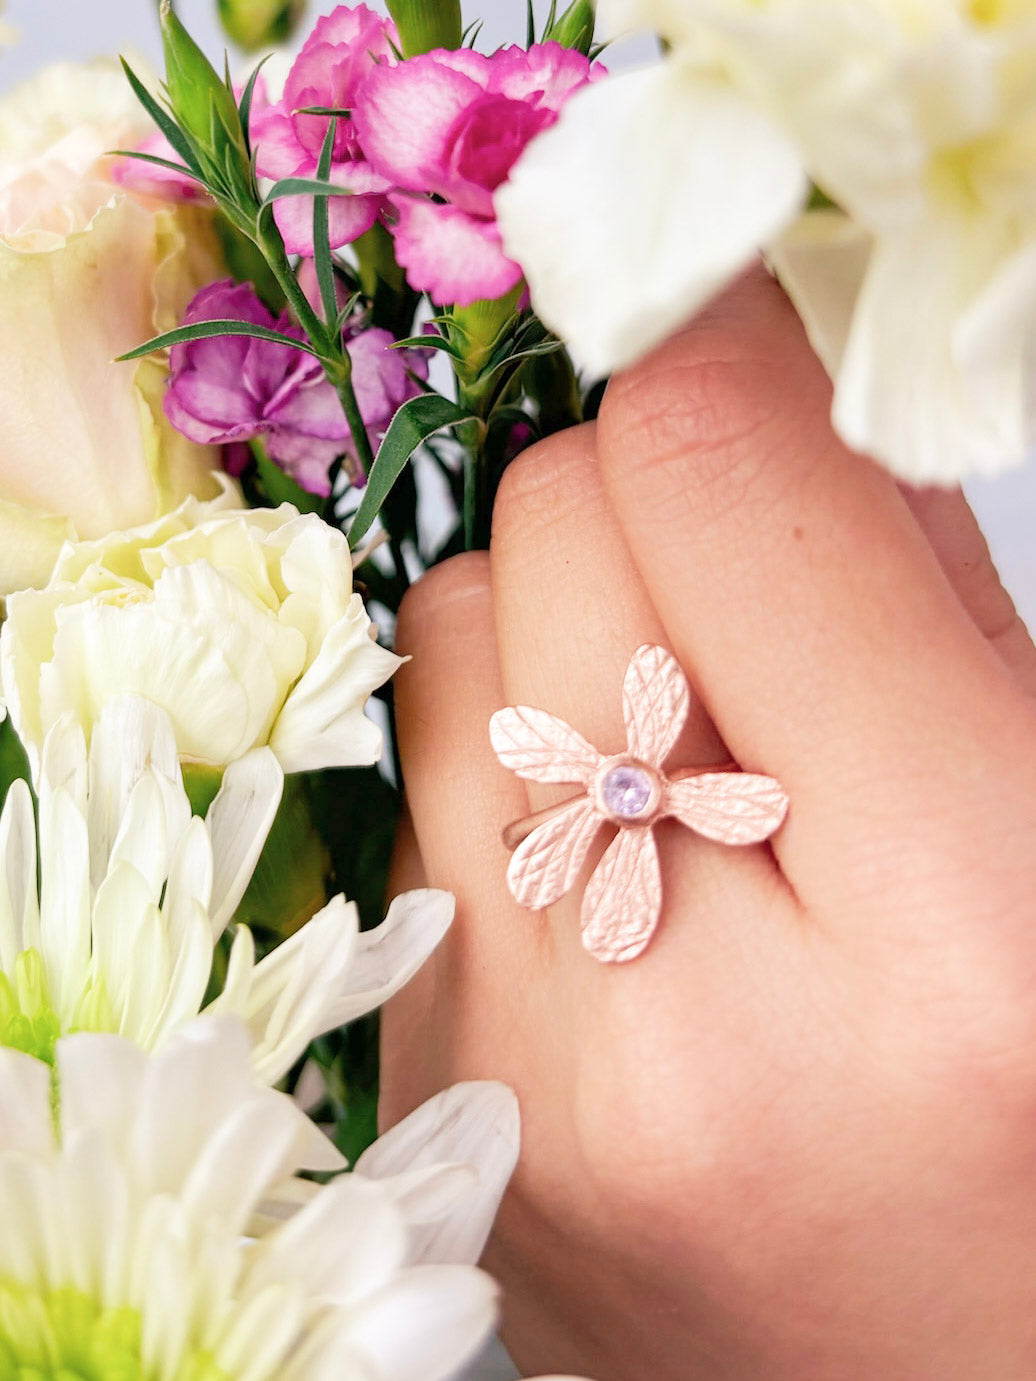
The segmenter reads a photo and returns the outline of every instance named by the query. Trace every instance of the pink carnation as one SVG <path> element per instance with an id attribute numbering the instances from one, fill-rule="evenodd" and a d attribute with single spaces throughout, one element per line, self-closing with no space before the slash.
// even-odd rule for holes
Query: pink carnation
<path id="1" fill-rule="evenodd" d="M 325 496 L 330 492 L 329 469 L 337 456 L 347 454 L 358 483 L 364 480 L 338 396 L 326 379 L 319 361 L 309 354 L 286 345 L 241 335 L 194 340 L 171 347 L 169 385 L 163 402 L 167 416 L 177 429 L 195 442 L 226 445 L 226 469 L 239 474 L 248 458 L 243 443 L 262 436 L 268 455 L 306 491 Z M 344 344 L 352 363 L 352 382 L 358 406 L 374 452 L 397 408 L 420 390 L 414 376 L 424 378 L 428 367 L 424 352 L 396 349 L 390 332 L 358 323 L 347 328 Z M 182 324 L 223 318 L 244 321 L 302 339 L 303 334 L 286 311 L 276 320 L 248 284 L 226 280 L 204 287 L 190 303 Z"/>
<path id="2" fill-rule="evenodd" d="M 360 87 L 379 62 L 395 62 L 393 43 L 399 45 L 395 25 L 361 4 L 354 8 L 342 6 L 318 21 L 290 70 L 281 100 L 254 118 L 251 126 L 257 154 L 257 171 L 267 178 L 315 177 L 330 117 L 299 113 L 313 106 L 352 110 Z M 359 143 L 352 118 L 338 117 L 329 180 L 353 193 L 329 199 L 330 244 L 334 249 L 352 241 L 375 224 L 392 183 L 370 166 Z M 312 256 L 313 199 L 294 195 L 277 201 L 273 212 L 288 252 Z"/>
<path id="3" fill-rule="evenodd" d="M 468 50 L 436 50 L 396 65 L 374 67 L 361 88 L 353 108 L 355 129 L 370 167 L 389 185 L 403 190 L 390 197 L 397 218 L 394 230 L 397 257 L 413 287 L 429 293 L 436 302 L 466 305 L 478 299 L 500 297 L 521 281 L 521 268 L 503 254 L 492 197 L 530 140 L 554 123 L 563 104 L 574 91 L 605 71 L 574 51 L 549 42 L 526 50 L 510 46 L 487 56 Z"/>

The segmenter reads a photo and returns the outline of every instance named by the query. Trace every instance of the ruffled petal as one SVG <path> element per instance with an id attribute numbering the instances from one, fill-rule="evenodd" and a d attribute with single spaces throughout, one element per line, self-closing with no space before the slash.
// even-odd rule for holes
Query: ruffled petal
<path id="1" fill-rule="evenodd" d="M 631 363 L 688 318 L 790 220 L 804 199 L 808 184 L 796 149 L 765 119 L 725 84 L 673 61 L 591 85 L 568 101 L 556 126 L 531 144 L 494 200 L 505 249 L 524 269 L 540 317 L 569 343 L 579 362 L 595 377 Z"/>
<path id="2" fill-rule="evenodd" d="M 397 259 L 404 268 L 411 286 L 420 291 L 427 291 L 436 303 L 468 305 L 477 300 L 498 298 L 509 291 L 521 280 L 521 268 L 504 253 L 496 225 L 491 221 L 479 219 L 454 206 L 435 203 L 425 199 L 400 196 L 392 199 L 398 214 L 398 221 L 393 231 Z"/>

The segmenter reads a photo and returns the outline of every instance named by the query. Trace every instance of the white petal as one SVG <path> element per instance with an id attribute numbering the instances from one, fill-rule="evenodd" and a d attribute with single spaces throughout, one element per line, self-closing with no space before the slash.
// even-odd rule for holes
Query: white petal
<path id="1" fill-rule="evenodd" d="M 257 1077 L 266 1083 L 274 1083 L 289 1069 L 312 1039 L 337 1025 L 336 1012 L 339 994 L 347 979 L 358 930 L 357 909 L 339 896 L 254 967 L 254 947 L 247 927 L 240 927 L 234 939 L 224 992 L 210 1005 L 213 1012 L 232 1012 L 246 1022 L 254 1044 L 253 1056 Z"/>
<path id="2" fill-rule="evenodd" d="M 455 1265 L 422 1265 L 407 1271 L 374 1298 L 367 1300 L 350 1327 L 348 1341 L 372 1361 L 379 1381 L 443 1381 L 478 1351 L 494 1325 L 497 1312 L 497 1289 L 490 1278 L 474 1268 Z"/>
<path id="3" fill-rule="evenodd" d="M 37 883 L 36 825 L 30 790 L 26 782 L 19 779 L 11 783 L 0 820 L 0 968 L 9 973 L 20 951 L 39 944 L 39 909 Z"/>
<path id="4" fill-rule="evenodd" d="M 329 631 L 317 656 L 288 696 L 270 736 L 270 744 L 286 772 L 316 770 L 331 766 L 367 765 L 376 761 L 381 752 L 382 732 L 362 713 L 371 692 L 387 680 L 404 660 L 378 645 L 371 637 L 372 626 L 358 594 L 353 596 L 347 612 Z"/>
<path id="5" fill-rule="evenodd" d="M 342 1025 L 382 1004 L 410 980 L 441 940 L 453 920 L 456 899 L 451 894 L 433 889 L 418 889 L 401 895 L 393 900 L 381 925 L 358 934 L 356 946 L 333 1008 L 332 1026 Z"/>
<path id="6" fill-rule="evenodd" d="M 852 317 L 872 249 L 872 237 L 848 217 L 835 210 L 823 210 L 805 214 L 769 248 L 768 257 L 803 321 L 813 347 L 830 375 L 835 377 L 841 364 L 852 323 Z"/>
<path id="7" fill-rule="evenodd" d="M 138 1115 L 140 1093 L 148 1067 L 148 1056 L 131 1042 L 118 1037 L 93 1033 L 81 1033 L 63 1037 L 57 1043 L 56 1060 L 61 1092 L 60 1114 L 63 1137 L 68 1138 L 91 1128 L 103 1129 L 115 1144 L 126 1144 Z"/>
<path id="8" fill-rule="evenodd" d="M 223 776 L 221 787 L 206 816 L 206 821 L 212 841 L 214 864 L 212 903 L 213 938 L 217 938 L 229 922 L 249 882 L 276 814 L 283 788 L 283 773 L 275 755 L 268 749 L 259 747 L 230 765 Z"/>
<path id="9" fill-rule="evenodd" d="M 41 947 L 50 985 L 52 1002 L 59 1013 L 68 1013 L 77 1003 L 90 958 L 91 931 L 91 901 L 89 879 L 89 845 L 85 819 L 67 792 L 62 789 L 52 793 L 46 792 L 40 799 L 40 860 L 43 883 L 41 893 Z"/>
<path id="10" fill-rule="evenodd" d="M 378 1180 L 440 1163 L 472 1165 L 478 1173 L 477 1189 L 449 1215 L 431 1227 L 414 1228 L 410 1261 L 475 1262 L 481 1254 L 518 1156 L 520 1127 L 517 1101 L 512 1091 L 502 1084 L 487 1081 L 455 1084 L 425 1103 L 368 1148 L 357 1161 L 355 1172 Z"/>
<path id="11" fill-rule="evenodd" d="M 308 1290 L 343 1303 L 364 1301 L 367 1296 L 392 1280 L 406 1259 L 405 1228 L 391 1196 L 378 1185 L 348 1175 L 327 1186 L 289 1221 L 265 1238 L 246 1279 L 249 1290 L 283 1278 L 296 1280 Z"/>
<path id="12" fill-rule="evenodd" d="M 50 1069 L 45 1063 L 19 1051 L 0 1048 L 0 1151 L 19 1150 L 39 1155 L 47 1155 L 53 1147 L 53 1127 L 50 1096 Z"/>
<path id="13" fill-rule="evenodd" d="M 494 200 L 506 250 L 524 269 L 536 310 L 570 345 L 577 361 L 595 376 L 629 364 L 685 321 L 795 215 L 808 188 L 800 159 L 791 144 L 746 101 L 721 82 L 672 59 L 652 68 L 600 81 L 578 92 L 566 105 L 556 126 L 533 141 Z"/>
<path id="14" fill-rule="evenodd" d="M 1004 262 L 1002 239 L 995 227 L 978 225 L 966 227 L 940 221 L 877 242 L 860 294 L 845 357 L 837 378 L 833 416 L 836 426 L 849 445 L 874 456 L 896 474 L 914 483 L 953 483 L 965 474 L 999 472 L 1025 459 L 1032 384 L 1024 375 L 1032 360 L 1017 325 L 1005 346 L 992 349 L 989 360 L 977 365 L 973 355 L 976 340 L 985 336 L 973 324 L 982 316 L 982 297 Z M 958 330 L 963 332 L 963 350 L 958 347 Z"/>

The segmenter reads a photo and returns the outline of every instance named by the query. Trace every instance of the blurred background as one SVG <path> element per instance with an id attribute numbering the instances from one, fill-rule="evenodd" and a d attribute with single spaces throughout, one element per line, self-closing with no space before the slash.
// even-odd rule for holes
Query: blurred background
<path id="1" fill-rule="evenodd" d="M 0 54 L 0 92 L 7 90 L 47 62 L 123 52 L 140 54 L 157 66 L 160 60 L 155 0 L 101 0 L 71 4 L 66 0 L 7 0 L 3 15 L 18 32 L 18 43 Z M 1036 456 L 1027 468 L 992 481 L 972 482 L 967 491 L 992 548 L 1000 573 L 1030 629 L 1036 629 Z M 477 45 L 484 50 L 512 41 L 525 41 L 526 0 L 467 0 L 465 20 L 480 16 L 485 22 Z M 177 11 L 195 38 L 214 57 L 227 45 L 216 16 L 216 0 L 178 0 Z M 613 67 L 647 59 L 652 47 L 645 42 L 612 51 L 608 61 Z M 335 0 L 310 0 L 304 26 L 335 7 Z M 534 8 L 541 17 L 550 0 L 534 0 Z M 385 8 L 375 0 L 367 0 L 375 8 Z M 1033 360 L 1034 386 L 1036 390 L 1036 364 Z"/>

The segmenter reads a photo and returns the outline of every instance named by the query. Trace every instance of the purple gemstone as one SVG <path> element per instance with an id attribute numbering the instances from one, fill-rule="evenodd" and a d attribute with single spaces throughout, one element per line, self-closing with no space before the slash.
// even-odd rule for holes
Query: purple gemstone
<path id="1" fill-rule="evenodd" d="M 614 816 L 626 820 L 635 820 L 640 816 L 651 799 L 653 788 L 653 782 L 647 771 L 629 764 L 617 766 L 608 773 L 601 786 L 602 797 L 608 809 Z"/>

